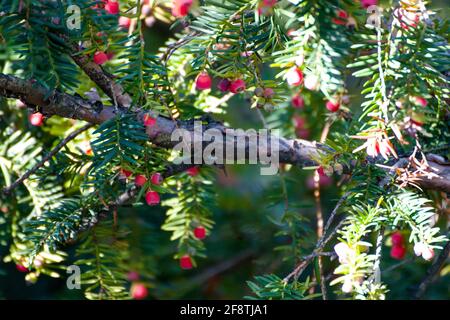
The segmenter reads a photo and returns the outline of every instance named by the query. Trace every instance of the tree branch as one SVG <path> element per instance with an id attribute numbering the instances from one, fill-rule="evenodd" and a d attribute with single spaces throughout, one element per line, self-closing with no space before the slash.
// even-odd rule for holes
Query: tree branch
<path id="1" fill-rule="evenodd" d="M 114 81 L 113 76 L 106 73 L 101 66 L 94 63 L 88 56 L 83 53 L 81 48 L 77 44 L 73 44 L 71 48 L 72 53 L 70 56 L 74 61 L 86 74 L 89 78 L 103 90 L 109 97 L 121 107 L 128 108 L 131 106 L 132 100 L 130 96 L 126 93 L 121 85 Z M 69 42 L 68 38 L 66 42 Z"/>
<path id="2" fill-rule="evenodd" d="M 146 132 L 151 142 L 161 147 L 173 149 L 180 141 L 172 141 L 172 134 L 177 129 L 185 129 L 192 141 L 209 129 L 215 129 L 223 134 L 223 142 L 235 150 L 235 160 L 248 160 L 250 154 L 248 151 L 254 148 L 263 155 L 269 150 L 272 139 L 278 139 L 279 145 L 278 151 L 280 163 L 286 163 L 301 167 L 317 165 L 316 161 L 321 154 L 334 151 L 327 146 L 317 142 L 298 139 L 288 139 L 271 135 L 263 137 L 255 133 L 256 143 L 247 138 L 243 158 L 237 159 L 237 144 L 241 136 L 239 130 L 227 127 L 221 123 L 210 119 L 202 122 L 202 132 L 194 132 L 194 120 L 174 120 L 157 114 L 153 112 L 146 112 L 156 119 L 156 125 L 147 127 Z M 38 106 L 43 114 L 49 117 L 54 115 L 86 121 L 93 124 L 99 124 L 114 117 L 119 113 L 126 113 L 128 109 L 98 105 L 80 97 L 54 91 L 49 94 L 46 89 L 32 81 L 23 80 L 13 76 L 0 74 L 0 96 L 19 99 L 28 104 Z M 450 193 L 450 165 L 428 160 L 433 175 L 414 177 L 416 183 L 427 189 L 435 189 Z M 141 121 L 145 114 L 144 112 L 136 112 L 136 117 Z M 202 151 L 208 144 L 204 143 Z M 348 168 L 350 172 L 352 168 Z"/>

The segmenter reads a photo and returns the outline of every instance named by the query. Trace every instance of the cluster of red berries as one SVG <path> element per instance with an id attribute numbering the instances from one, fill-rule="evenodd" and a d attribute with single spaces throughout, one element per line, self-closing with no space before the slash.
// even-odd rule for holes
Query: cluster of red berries
<path id="1" fill-rule="evenodd" d="M 236 94 L 241 92 L 246 89 L 246 85 L 244 80 L 239 78 L 234 80 L 225 79 L 221 79 L 216 87 L 222 92 L 226 92 L 228 91 Z M 203 71 L 203 72 L 199 73 L 195 81 L 195 85 L 197 90 L 206 90 L 212 88 L 212 80 L 207 72 Z"/>
<path id="2" fill-rule="evenodd" d="M 406 253 L 406 248 L 403 235 L 398 231 L 397 231 L 393 233 L 391 237 L 392 245 L 390 253 L 391 257 L 395 259 L 399 260 L 403 259 Z"/>

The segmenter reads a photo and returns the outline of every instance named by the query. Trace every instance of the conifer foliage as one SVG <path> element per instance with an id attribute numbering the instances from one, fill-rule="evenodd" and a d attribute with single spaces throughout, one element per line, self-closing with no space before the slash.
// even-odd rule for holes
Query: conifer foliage
<path id="1" fill-rule="evenodd" d="M 450 121 L 448 21 L 436 9 L 446 1 L 268 0 L 0 0 L 0 297 L 11 295 L 1 279 L 17 274 L 31 284 L 57 277 L 64 288 L 54 296 L 83 295 L 86 299 L 237 298 L 258 299 L 365 299 L 421 298 L 431 291 L 438 298 L 448 298 L 448 225 L 450 185 Z M 222 133 L 237 127 L 277 130 L 289 150 L 280 155 L 279 171 L 273 176 L 255 175 L 254 164 L 237 165 L 206 162 L 182 165 L 169 134 L 176 128 L 192 129 L 195 120 Z M 80 268 L 79 291 L 65 286 L 68 266 Z"/>

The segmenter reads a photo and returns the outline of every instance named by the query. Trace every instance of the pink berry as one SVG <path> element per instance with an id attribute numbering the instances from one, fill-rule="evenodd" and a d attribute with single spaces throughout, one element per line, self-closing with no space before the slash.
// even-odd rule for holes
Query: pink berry
<path id="1" fill-rule="evenodd" d="M 93 57 L 94 63 L 96 63 L 97 65 L 101 65 L 105 63 L 109 60 L 107 55 L 106 53 L 101 51 L 97 51 L 94 55 L 94 59 Z"/>
<path id="2" fill-rule="evenodd" d="M 20 272 L 26 273 L 24 272 L 29 272 L 29 269 L 24 266 L 21 264 L 16 264 L 16 269 Z"/>
<path id="3" fill-rule="evenodd" d="M 212 81 L 210 76 L 206 72 L 202 72 L 197 76 L 196 81 L 196 88 L 199 90 L 203 90 L 210 89 L 211 87 Z"/>
<path id="4" fill-rule="evenodd" d="M 299 94 L 297 92 L 291 99 L 291 103 L 294 108 L 300 109 L 304 107 L 304 101 L 303 97 Z"/>
<path id="5" fill-rule="evenodd" d="M 220 80 L 217 86 L 217 87 L 221 92 L 225 92 L 229 91 L 229 90 L 231 83 L 228 79 L 224 79 Z"/>
<path id="6" fill-rule="evenodd" d="M 127 17 L 123 16 L 120 16 L 118 22 L 118 23 L 120 27 L 125 29 L 129 29 L 129 28 L 131 24 L 131 19 Z"/>
<path id="7" fill-rule="evenodd" d="M 147 178 L 143 175 L 137 175 L 135 178 L 135 185 L 139 187 L 142 187 L 147 182 Z"/>
<path id="8" fill-rule="evenodd" d="M 132 298 L 136 300 L 140 300 L 145 299 L 148 295 L 148 290 L 145 286 L 144 284 L 138 283 L 134 283 L 131 288 L 131 294 Z"/>
<path id="9" fill-rule="evenodd" d="M 298 115 L 294 115 L 293 118 L 293 122 L 294 126 L 296 129 L 300 129 L 304 128 L 305 124 L 305 119 L 302 117 Z"/>
<path id="10" fill-rule="evenodd" d="M 199 168 L 197 167 L 192 167 L 186 170 L 186 171 L 188 175 L 193 176 L 197 176 L 199 173 Z"/>
<path id="11" fill-rule="evenodd" d="M 115 0 L 108 0 L 108 1 L 105 6 L 105 10 L 110 14 L 112 14 L 114 15 L 119 13 L 119 3 Z"/>
<path id="12" fill-rule="evenodd" d="M 151 13 L 152 7 L 150 5 L 146 4 L 144 4 L 141 9 L 141 13 L 143 16 L 147 16 Z"/>
<path id="13" fill-rule="evenodd" d="M 154 206 L 160 203 L 160 198 L 159 194 L 155 191 L 148 191 L 145 196 L 146 202 L 149 206 Z"/>
<path id="14" fill-rule="evenodd" d="M 263 92 L 263 94 L 264 98 L 269 99 L 273 98 L 274 94 L 274 90 L 271 88 L 265 88 Z"/>
<path id="15" fill-rule="evenodd" d="M 42 126 L 43 124 L 43 117 L 44 117 L 42 113 L 38 112 L 34 113 L 29 116 L 29 121 L 31 125 L 36 126 Z"/>
<path id="16" fill-rule="evenodd" d="M 232 81 L 229 88 L 229 91 L 233 93 L 239 93 L 245 90 L 246 88 L 246 86 L 245 81 L 241 79 L 237 79 L 237 80 Z"/>
<path id="17" fill-rule="evenodd" d="M 391 249 L 390 254 L 392 258 L 399 260 L 403 259 L 406 253 L 406 247 L 403 245 L 393 245 Z"/>
<path id="18" fill-rule="evenodd" d="M 302 84 L 303 82 L 303 73 L 300 68 L 295 67 L 293 68 L 291 68 L 286 74 L 286 80 L 289 85 L 293 86 L 297 86 Z"/>
<path id="19" fill-rule="evenodd" d="M 143 118 L 144 124 L 146 126 L 153 126 L 155 125 L 157 121 L 156 118 L 154 118 L 147 114 L 145 114 Z"/>
<path id="20" fill-rule="evenodd" d="M 423 249 L 422 254 L 422 258 L 428 261 L 432 260 L 434 256 L 434 252 L 433 248 L 427 246 L 427 247 Z"/>
<path id="21" fill-rule="evenodd" d="M 416 98 L 416 103 L 423 107 L 426 107 L 428 103 L 426 99 L 422 97 L 416 97 L 415 100 Z"/>
<path id="22" fill-rule="evenodd" d="M 183 17 L 187 15 L 188 14 L 193 2 L 193 0 L 173 0 L 172 15 L 176 17 Z"/>
<path id="23" fill-rule="evenodd" d="M 277 2 L 277 0 L 263 0 L 262 3 L 266 6 L 271 7 L 275 6 L 275 5 Z"/>
<path id="24" fill-rule="evenodd" d="M 155 185 L 160 185 L 162 183 L 163 179 L 161 174 L 159 173 L 154 173 L 151 177 L 151 183 Z"/>
<path id="25" fill-rule="evenodd" d="M 335 112 L 339 110 L 340 106 L 341 105 L 337 102 L 327 101 L 326 106 L 326 107 L 329 111 L 334 113 Z"/>
<path id="26" fill-rule="evenodd" d="M 205 238 L 206 236 L 206 230 L 203 226 L 199 226 L 194 229 L 194 235 L 197 239 L 201 240 Z"/>
<path id="27" fill-rule="evenodd" d="M 360 0 L 361 6 L 364 6 L 362 7 L 367 8 L 372 5 L 377 5 L 378 1 L 376 0 Z"/>
<path id="28" fill-rule="evenodd" d="M 18 99 L 16 101 L 16 107 L 18 108 L 22 108 L 20 109 L 26 108 L 27 105 L 22 101 L 23 100 Z"/>
<path id="29" fill-rule="evenodd" d="M 308 140 L 310 136 L 310 130 L 306 128 L 297 128 L 295 131 L 296 136 L 301 139 Z"/>
<path id="30" fill-rule="evenodd" d="M 140 278 L 140 276 L 138 272 L 134 271 L 130 271 L 127 275 L 127 279 L 130 281 L 138 281 Z"/>
<path id="31" fill-rule="evenodd" d="M 189 255 L 185 255 L 180 258 L 180 267 L 185 270 L 192 269 L 193 266 L 191 258 Z"/>

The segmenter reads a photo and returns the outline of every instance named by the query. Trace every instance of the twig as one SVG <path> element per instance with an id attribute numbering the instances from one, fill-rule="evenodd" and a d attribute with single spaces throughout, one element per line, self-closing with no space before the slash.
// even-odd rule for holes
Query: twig
<path id="1" fill-rule="evenodd" d="M 327 237 L 325 237 L 336 215 L 338 210 L 351 193 L 347 191 L 341 198 L 336 205 L 329 217 L 322 236 L 318 241 L 315 248 L 311 254 L 303 258 L 301 262 L 297 266 L 294 270 L 283 279 L 287 283 L 291 277 L 298 278 L 301 273 L 306 267 L 309 263 L 314 257 L 322 255 L 321 252 L 326 244 L 332 239 L 337 232 L 340 227 L 343 223 L 342 220 Z"/>
<path id="2" fill-rule="evenodd" d="M 87 124 L 71 133 L 65 138 L 40 161 L 34 167 L 29 170 L 9 186 L 3 189 L 3 193 L 8 194 L 14 189 L 21 184 L 33 174 L 40 168 L 50 159 L 55 155 L 69 142 L 75 138 L 80 134 L 93 126 L 93 124 Z"/>

